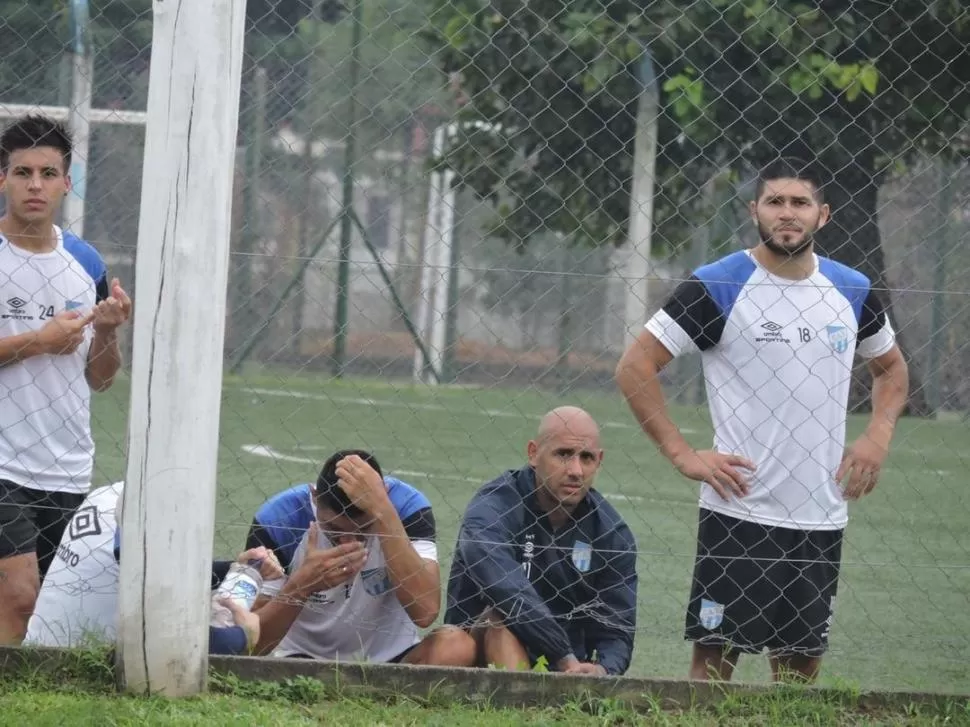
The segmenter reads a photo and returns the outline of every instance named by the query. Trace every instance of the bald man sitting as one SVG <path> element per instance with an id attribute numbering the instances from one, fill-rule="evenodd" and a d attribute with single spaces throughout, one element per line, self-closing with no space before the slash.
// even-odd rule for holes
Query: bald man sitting
<path id="1" fill-rule="evenodd" d="M 630 663 L 636 623 L 636 544 L 632 533 L 616 510 L 592 486 L 603 459 L 598 426 L 589 414 L 575 407 L 560 407 L 543 417 L 536 439 L 527 442 L 528 465 L 506 472 L 480 489 L 466 508 L 449 579 L 445 623 L 461 627 L 475 643 L 476 663 L 467 666 L 495 665 L 507 669 L 531 669 L 543 656 L 549 670 L 595 675 L 623 675 Z"/>

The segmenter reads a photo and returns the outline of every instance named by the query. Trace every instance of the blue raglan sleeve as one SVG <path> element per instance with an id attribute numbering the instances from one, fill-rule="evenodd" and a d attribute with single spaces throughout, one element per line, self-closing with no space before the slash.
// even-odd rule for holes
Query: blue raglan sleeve
<path id="1" fill-rule="evenodd" d="M 513 523 L 512 513 L 523 508 L 519 494 L 509 487 L 506 492 L 496 488 L 484 488 L 469 504 L 460 533 L 457 546 L 466 566 L 465 577 L 470 578 L 481 591 L 485 601 L 503 615 L 505 626 L 534 654 L 543 656 L 553 665 L 563 658 L 573 654 L 569 639 L 527 577 L 515 554 Z"/>
<path id="2" fill-rule="evenodd" d="M 92 245 L 69 232 L 64 232 L 63 237 L 63 246 L 82 266 L 91 278 L 95 288 L 96 302 L 100 303 L 110 296 L 110 291 L 106 266 L 102 257 Z"/>
<path id="3" fill-rule="evenodd" d="M 301 484 L 276 494 L 263 503 L 255 514 L 246 539 L 245 550 L 263 546 L 273 551 L 284 569 L 288 572 L 295 552 L 314 516 L 311 491 L 308 484 Z"/>
<path id="4" fill-rule="evenodd" d="M 209 654 L 236 655 L 245 653 L 247 649 L 247 639 L 245 631 L 242 627 L 238 626 L 219 627 L 209 626 Z"/>
<path id="5" fill-rule="evenodd" d="M 634 537 L 626 524 L 621 522 L 615 527 L 606 564 L 598 586 L 600 601 L 586 628 L 587 650 L 591 655 L 595 649 L 598 663 L 610 674 L 619 675 L 625 673 L 631 662 L 636 625 L 638 576 L 636 570 L 637 549 Z"/>

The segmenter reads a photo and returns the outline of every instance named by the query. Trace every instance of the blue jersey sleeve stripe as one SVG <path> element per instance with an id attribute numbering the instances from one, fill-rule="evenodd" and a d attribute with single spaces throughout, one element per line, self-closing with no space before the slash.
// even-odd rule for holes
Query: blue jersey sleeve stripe
<path id="1" fill-rule="evenodd" d="M 411 516 L 420 510 L 430 508 L 431 504 L 425 495 L 411 485 L 396 478 L 390 477 L 385 477 L 385 481 L 388 487 L 388 496 L 402 520 Z"/>
<path id="2" fill-rule="evenodd" d="M 867 276 L 856 270 L 828 258 L 819 257 L 819 272 L 826 277 L 849 302 L 854 312 L 857 324 L 861 325 L 863 305 L 870 289 L 870 282 Z"/>
<path id="3" fill-rule="evenodd" d="M 755 264 L 743 250 L 727 256 L 697 269 L 694 274 L 705 286 L 721 312 L 723 318 L 727 320 L 740 293 L 756 268 Z"/>
<path id="4" fill-rule="evenodd" d="M 270 498 L 257 510 L 254 519 L 269 535 L 277 546 L 277 557 L 284 563 L 290 563 L 300 541 L 314 518 L 311 490 L 309 484 L 301 484 L 279 493 Z"/>
<path id="5" fill-rule="evenodd" d="M 106 279 L 106 266 L 100 255 L 93 246 L 69 232 L 63 232 L 63 245 L 66 251 L 74 257 L 82 266 L 89 275 L 96 286 Z"/>

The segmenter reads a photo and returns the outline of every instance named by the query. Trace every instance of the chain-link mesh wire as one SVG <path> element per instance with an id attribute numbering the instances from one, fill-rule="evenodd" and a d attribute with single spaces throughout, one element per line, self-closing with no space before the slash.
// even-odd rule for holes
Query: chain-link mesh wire
<path id="1" fill-rule="evenodd" d="M 967 233 L 967 10 L 957 1 L 817 3 L 702 0 L 692 3 L 551 3 L 365 0 L 249 0 L 233 221 L 216 556 L 232 558 L 246 546 L 253 519 L 267 500 L 287 491 L 304 510 L 324 459 L 341 447 L 374 451 L 386 473 L 415 486 L 433 505 L 444 593 L 463 515 L 480 484 L 521 465 L 542 414 L 558 404 L 582 405 L 597 418 L 607 455 L 595 486 L 628 523 L 639 547 L 632 674 L 684 675 L 690 655 L 682 637 L 697 540 L 697 492 L 643 436 L 612 381 L 616 365 L 632 334 L 698 266 L 757 242 L 747 207 L 757 167 L 782 153 L 808 158 L 824 171 L 834 220 L 816 237 L 820 252 L 861 270 L 885 298 L 910 367 L 911 397 L 877 490 L 851 509 L 824 675 L 866 686 L 960 688 L 965 685 L 968 544 L 962 526 L 970 506 L 964 491 L 968 359 L 965 237 Z M 106 112 L 144 110 L 151 39 L 150 2 L 92 2 L 89 24 L 94 73 L 83 232 L 132 294 L 144 133 L 139 123 L 119 123 Z M 0 2 L 0 112 L 20 104 L 61 108 L 67 119 L 72 102 L 71 19 L 62 2 Z M 676 358 L 662 374 L 672 416 L 692 446 L 711 446 L 708 394 L 696 354 Z M 93 428 L 98 447 L 94 487 L 123 477 L 127 386 L 123 378 L 93 402 Z M 630 193 L 639 164 L 633 154 L 637 130 L 657 144 L 644 174 L 654 181 L 651 226 L 643 239 L 630 239 Z M 572 578 L 543 582 L 548 601 L 594 582 L 582 569 L 586 552 L 548 537 L 542 553 Z M 869 411 L 867 368 L 854 368 L 848 441 L 863 431 Z M 577 596 L 578 603 L 556 602 L 564 617 L 591 610 L 619 633 L 629 633 L 629 614 Z M 387 594 L 383 564 L 351 583 L 373 598 Z M 656 93 L 657 118 L 637 121 L 642 97 Z M 327 591 L 303 608 L 310 614 L 336 608 Z M 765 663 L 748 658 L 740 676 L 765 679 Z M 70 531 L 59 560 L 71 566 Z M 638 257 L 650 253 L 643 286 Z M 291 538 L 285 560 L 302 557 Z"/>

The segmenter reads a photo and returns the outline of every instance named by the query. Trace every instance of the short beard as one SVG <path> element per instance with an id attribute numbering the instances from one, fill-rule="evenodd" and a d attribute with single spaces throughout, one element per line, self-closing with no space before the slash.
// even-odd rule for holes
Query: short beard
<path id="1" fill-rule="evenodd" d="M 774 254 L 780 257 L 796 258 L 811 250 L 814 243 L 814 238 L 812 233 L 805 233 L 800 243 L 795 248 L 787 248 L 775 242 L 771 233 L 767 230 L 759 223 L 758 230 L 761 241 L 768 250 Z"/>

